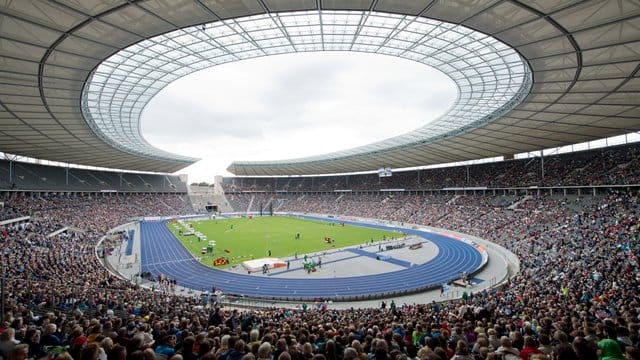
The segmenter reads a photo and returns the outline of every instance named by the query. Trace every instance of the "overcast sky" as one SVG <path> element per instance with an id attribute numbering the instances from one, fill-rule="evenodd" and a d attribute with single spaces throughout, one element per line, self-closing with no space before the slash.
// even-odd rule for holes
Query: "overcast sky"
<path id="1" fill-rule="evenodd" d="M 455 100 L 457 91 L 453 82 L 443 74 L 427 66 L 403 59 L 371 54 L 334 52 L 279 55 L 241 61 L 218 66 L 189 75 L 169 85 L 151 100 L 142 114 L 142 133 L 150 144 L 171 152 L 201 158 L 199 162 L 178 172 L 189 174 L 189 183 L 204 181 L 212 183 L 215 175 L 232 175 L 225 170 L 234 161 L 280 160 L 321 154 L 355 147 L 413 130 L 444 113 Z"/>

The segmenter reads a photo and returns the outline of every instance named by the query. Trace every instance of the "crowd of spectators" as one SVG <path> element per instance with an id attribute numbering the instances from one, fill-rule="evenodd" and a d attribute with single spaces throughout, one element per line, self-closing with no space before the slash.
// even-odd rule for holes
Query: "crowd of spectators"
<path id="1" fill-rule="evenodd" d="M 640 227 L 639 192 L 614 190 L 597 197 L 514 196 L 391 193 L 351 194 L 233 194 L 241 207 L 251 204 L 273 204 L 275 210 L 363 217 L 442 227 L 485 238 L 509 249 L 520 258 L 521 272 L 497 287 L 468 295 L 461 300 L 346 310 L 306 307 L 241 310 L 205 305 L 204 299 L 139 287 L 112 274 L 103 267 L 95 254 L 96 243 L 108 230 L 134 217 L 173 215 L 191 212 L 187 199 L 177 195 L 23 196 L 13 194 L 2 201 L 17 213 L 30 215 L 31 220 L 1 227 L 0 251 L 5 282 L 5 320 L 0 329 L 0 356 L 7 359 L 113 360 L 195 359 L 210 360 L 283 360 L 526 359 L 597 359 L 640 359 L 640 278 L 637 258 Z M 51 233 L 66 227 L 66 231 L 56 235 Z"/>
<path id="2" fill-rule="evenodd" d="M 640 276 L 637 259 L 640 218 L 639 193 L 613 190 L 599 197 L 509 196 L 383 193 L 371 194 L 270 194 L 284 205 L 278 210 L 285 211 L 365 217 L 428 225 L 455 230 L 484 238 L 499 243 L 519 256 L 521 263 L 521 272 L 498 291 L 475 294 L 470 301 L 458 303 L 458 307 L 470 306 L 476 311 L 489 310 L 493 317 L 509 322 L 513 330 L 510 335 L 516 349 L 523 351 L 525 335 L 537 347 L 551 339 L 553 343 L 574 341 L 573 347 L 561 351 L 583 353 L 578 358 L 586 358 L 584 352 L 596 354 L 596 339 L 600 340 L 607 331 L 616 333 L 615 339 L 634 337 L 635 341 L 627 341 L 620 349 L 629 351 L 629 358 L 636 358 L 640 325 Z M 548 334 L 537 332 L 545 322 Z"/>
<path id="3" fill-rule="evenodd" d="M 633 144 L 572 153 L 545 156 L 543 160 L 539 157 L 470 165 L 418 170 L 393 172 L 393 176 L 380 178 L 376 173 L 341 176 L 289 177 L 282 178 L 238 177 L 224 178 L 223 185 L 226 192 L 259 191 L 273 192 L 278 191 L 303 192 L 312 191 L 400 189 L 411 190 L 424 190 L 461 187 L 512 188 L 514 187 L 547 186 L 555 187 L 562 186 L 597 185 L 624 185 L 640 183 L 640 145 Z"/>
<path id="4" fill-rule="evenodd" d="M 21 209 L 29 214 L 31 220 L 7 224 L 2 227 L 0 248 L 3 276 L 8 280 L 5 288 L 8 294 L 6 305 L 20 309 L 39 307 L 48 307 L 64 309 L 85 308 L 94 308 L 100 303 L 135 304 L 137 298 L 149 296 L 109 273 L 95 255 L 96 243 L 108 230 L 139 216 L 167 216 L 190 213 L 188 204 L 181 195 L 107 195 L 90 197 L 44 196 L 18 196 L 14 193 L 6 201 L 9 206 Z M 162 304 L 162 299 L 150 296 L 157 304 Z"/>

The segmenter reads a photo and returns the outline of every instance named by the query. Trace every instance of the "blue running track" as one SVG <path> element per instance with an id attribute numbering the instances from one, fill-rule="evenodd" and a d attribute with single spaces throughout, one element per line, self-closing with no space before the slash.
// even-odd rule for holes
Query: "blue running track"
<path id="1" fill-rule="evenodd" d="M 390 257 L 373 252 L 367 251 L 361 249 L 355 248 L 350 248 L 350 249 L 345 250 L 361 256 L 379 259 L 381 261 L 389 262 L 389 263 L 406 268 L 408 268 L 413 265 L 409 262 L 391 257 Z"/>
<path id="2" fill-rule="evenodd" d="M 271 299 L 304 299 L 329 298 L 337 300 L 355 300 L 390 295 L 401 295 L 436 287 L 459 278 L 460 272 L 465 271 L 471 275 L 482 266 L 482 255 L 472 246 L 464 242 L 441 235 L 417 230 L 401 229 L 406 233 L 429 239 L 438 247 L 439 253 L 431 261 L 396 271 L 370 275 L 338 278 L 302 279 L 253 276 L 210 268 L 198 262 L 161 221 L 143 221 L 141 225 L 140 235 L 141 241 L 141 270 L 155 275 L 163 274 L 176 279 L 179 285 L 198 290 L 209 290 L 214 286 L 228 294 Z M 388 227 L 377 225 L 365 225 L 371 227 L 386 229 L 393 229 Z"/>

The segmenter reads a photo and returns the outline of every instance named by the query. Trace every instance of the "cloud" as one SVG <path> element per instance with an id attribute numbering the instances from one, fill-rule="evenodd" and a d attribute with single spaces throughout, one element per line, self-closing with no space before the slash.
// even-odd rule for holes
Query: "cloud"
<path id="1" fill-rule="evenodd" d="M 160 92 L 145 108 L 142 121 L 143 134 L 150 143 L 168 151 L 203 158 L 199 163 L 181 171 L 190 175 L 190 181 L 212 181 L 215 174 L 226 174 L 225 168 L 234 160 L 276 160 L 296 158 L 347 149 L 401 134 L 420 127 L 441 114 L 452 104 L 456 96 L 456 86 L 442 74 L 426 66 L 406 60 L 385 56 L 355 53 L 307 53 L 265 57 L 227 64 L 194 73 L 171 84 Z"/>
<path id="2" fill-rule="evenodd" d="M 259 112 L 247 109 L 234 112 L 226 110 L 216 110 L 199 103 L 195 100 L 185 101 L 176 101 L 169 98 L 159 97 L 156 104 L 149 104 L 149 110 L 144 113 L 143 132 L 146 138 L 153 139 L 160 144 L 165 144 L 173 139 L 187 137 L 194 141 L 207 141 L 213 136 L 223 136 L 247 138 L 260 138 L 263 133 L 263 129 L 259 120 Z"/>

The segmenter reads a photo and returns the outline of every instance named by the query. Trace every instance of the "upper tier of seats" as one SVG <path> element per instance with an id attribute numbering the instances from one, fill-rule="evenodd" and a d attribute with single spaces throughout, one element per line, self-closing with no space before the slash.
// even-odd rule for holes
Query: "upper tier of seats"
<path id="1" fill-rule="evenodd" d="M 187 184 L 181 180 L 178 176 L 162 174 L 151 174 L 105 171 L 50 166 L 6 160 L 0 160 L 0 189 L 34 191 L 80 191 L 84 192 L 107 191 L 132 192 L 168 192 L 187 193 Z"/>
<path id="2" fill-rule="evenodd" d="M 304 177 L 224 177 L 223 184 L 224 192 L 257 191 L 314 191 L 394 189 L 417 190 L 470 187 L 502 188 L 529 187 L 534 186 L 545 187 L 640 184 L 640 144 L 625 145 L 549 156 L 496 162 L 465 166 L 443 167 L 441 168 L 393 172 L 392 177 L 379 177 L 377 173 L 370 174 Z"/>

